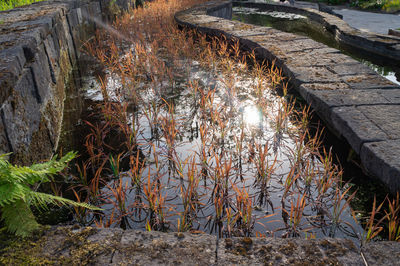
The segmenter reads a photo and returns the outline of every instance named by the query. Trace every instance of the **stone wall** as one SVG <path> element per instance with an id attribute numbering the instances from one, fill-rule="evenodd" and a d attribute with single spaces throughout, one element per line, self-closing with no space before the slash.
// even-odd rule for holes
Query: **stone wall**
<path id="1" fill-rule="evenodd" d="M 58 146 L 63 115 L 64 98 L 67 90 L 78 89 L 71 75 L 73 68 L 77 68 L 82 43 L 96 30 L 96 21 L 107 20 L 110 16 L 110 10 L 118 10 L 114 1 L 110 0 L 95 0 L 91 1 L 75 0 L 56 1 L 41 2 L 7 11 L 0 12 L 0 153 L 7 153 L 12 152 L 11 158 L 13 162 L 20 164 L 27 164 L 50 158 Z M 127 8 L 130 4 L 130 0 L 120 0 L 121 4 Z"/>

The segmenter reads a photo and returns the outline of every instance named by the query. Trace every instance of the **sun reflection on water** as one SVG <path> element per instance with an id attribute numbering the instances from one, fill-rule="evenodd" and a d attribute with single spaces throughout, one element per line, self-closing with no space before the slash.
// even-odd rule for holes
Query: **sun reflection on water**
<path id="1" fill-rule="evenodd" d="M 261 110 L 255 105 L 248 105 L 244 107 L 243 112 L 243 121 L 247 126 L 252 127 L 261 127 L 263 120 L 263 116 Z"/>

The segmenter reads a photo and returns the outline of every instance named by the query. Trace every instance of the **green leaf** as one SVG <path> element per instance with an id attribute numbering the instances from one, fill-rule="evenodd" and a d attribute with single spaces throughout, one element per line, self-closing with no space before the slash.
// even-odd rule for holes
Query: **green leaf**
<path id="1" fill-rule="evenodd" d="M 38 229 L 39 225 L 36 221 L 34 216 L 28 205 L 22 200 L 18 200 L 12 204 L 7 205 L 2 208 L 2 217 L 1 217 L 4 222 L 6 226 L 8 231 L 16 234 L 14 235 L 25 237 L 31 234 L 33 230 Z"/>
<path id="2" fill-rule="evenodd" d="M 30 190 L 29 188 L 20 184 L 16 183 L 15 184 L 11 183 L 7 183 L 3 184 L 0 184 L 0 206 L 3 207 L 6 205 L 10 204 L 18 200 L 25 200 L 26 193 L 27 194 Z"/>
<path id="3" fill-rule="evenodd" d="M 91 205 L 86 203 L 77 202 L 72 200 L 57 196 L 56 196 L 49 194 L 31 191 L 28 196 L 28 200 L 32 206 L 46 209 L 48 204 L 52 204 L 57 205 L 57 204 L 68 205 L 72 206 L 81 207 L 93 210 L 102 210 L 102 209 Z"/>
<path id="4" fill-rule="evenodd" d="M 32 233 L 34 229 L 38 228 L 38 224 L 29 206 L 34 206 L 38 208 L 47 208 L 49 204 L 57 204 L 68 205 L 85 208 L 93 210 L 101 210 L 100 208 L 84 203 L 77 202 L 57 196 L 49 194 L 34 191 L 29 187 L 39 182 L 49 182 L 52 175 L 61 171 L 66 167 L 68 162 L 72 160 L 77 155 L 72 151 L 58 160 L 56 157 L 47 162 L 28 166 L 14 166 L 6 160 L 7 154 L 0 155 L 0 196 L 1 218 L 5 223 L 7 230 L 19 236 L 25 237 Z"/>

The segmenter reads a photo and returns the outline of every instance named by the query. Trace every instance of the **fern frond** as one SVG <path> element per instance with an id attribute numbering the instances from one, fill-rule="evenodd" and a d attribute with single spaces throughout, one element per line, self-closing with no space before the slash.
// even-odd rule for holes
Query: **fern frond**
<path id="1" fill-rule="evenodd" d="M 8 231 L 15 234 L 15 235 L 25 237 L 31 234 L 33 230 L 38 229 L 39 225 L 36 221 L 34 216 L 28 205 L 22 200 L 16 200 L 13 204 L 2 206 L 2 214 L 1 218 L 4 222 L 6 226 Z"/>
<path id="2" fill-rule="evenodd" d="M 10 172 L 7 177 L 4 177 L 4 181 L 16 183 L 15 182 L 21 183 L 34 184 L 40 181 L 43 182 L 48 182 L 50 181 L 48 177 L 46 176 L 51 173 L 47 171 L 36 171 L 27 167 L 13 166 L 11 165 L 9 166 Z"/>
<path id="3" fill-rule="evenodd" d="M 47 162 L 33 165 L 28 167 L 26 166 L 14 166 L 8 163 L 4 166 L 9 168 L 9 172 L 8 176 L 3 176 L 7 181 L 11 181 L 13 182 L 17 181 L 21 183 L 27 183 L 32 185 L 38 182 L 48 182 L 50 181 L 49 177 L 61 171 L 66 167 L 68 162 L 75 158 L 76 153 L 72 152 L 69 152 L 58 161 L 56 156 Z"/>
<path id="4" fill-rule="evenodd" d="M 52 175 L 61 171 L 66 167 L 68 162 L 72 160 L 77 155 L 74 152 L 70 152 L 59 160 L 55 157 L 47 162 L 39 164 L 35 164 L 29 167 L 25 166 L 15 166 L 9 163 L 6 159 L 7 155 L 0 155 L 0 197 L 1 217 L 9 231 L 23 237 L 30 235 L 32 231 L 39 226 L 30 208 L 31 205 L 41 208 L 47 208 L 47 204 L 55 204 L 70 205 L 95 210 L 102 210 L 86 203 L 81 203 L 60 197 L 44 193 L 33 191 L 29 186 L 39 182 L 49 182 Z"/>
<path id="5" fill-rule="evenodd" d="M 0 184 L 0 206 L 3 207 L 6 205 L 13 203 L 18 200 L 22 200 L 25 201 L 25 196 L 30 190 L 27 186 L 16 183 L 3 183 L 5 184 Z"/>
<path id="6" fill-rule="evenodd" d="M 72 200 L 57 196 L 56 196 L 49 194 L 38 192 L 31 191 L 27 196 L 30 205 L 32 205 L 39 208 L 46 209 L 48 204 L 52 204 L 57 205 L 57 204 L 74 206 L 77 207 L 81 207 L 93 210 L 103 210 L 100 208 L 96 207 L 89 204 L 80 202 L 76 202 Z"/>
<path id="7" fill-rule="evenodd" d="M 30 166 L 31 169 L 37 171 L 42 171 L 44 170 L 54 174 L 63 170 L 66 166 L 68 162 L 69 162 L 76 157 L 77 153 L 75 152 L 69 152 L 58 160 L 57 161 L 57 156 L 55 156 L 50 160 L 48 162 L 37 164 Z"/>

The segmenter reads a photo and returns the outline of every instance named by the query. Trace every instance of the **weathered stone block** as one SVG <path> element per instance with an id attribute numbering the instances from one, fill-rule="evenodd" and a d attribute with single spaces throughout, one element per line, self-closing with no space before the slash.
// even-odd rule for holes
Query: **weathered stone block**
<path id="1" fill-rule="evenodd" d="M 331 119 L 332 110 L 334 107 L 363 105 L 374 104 L 378 103 L 385 104 L 390 103 L 376 91 L 370 91 L 344 90 L 325 90 L 311 89 L 306 86 L 310 84 L 303 84 L 300 89 L 302 95 L 312 107 L 325 121 L 331 125 L 332 117 Z"/>
<path id="2" fill-rule="evenodd" d="M 34 60 L 30 66 L 32 70 L 33 76 L 33 80 L 35 87 L 37 91 L 37 99 L 39 103 L 43 102 L 48 97 L 49 93 L 49 88 L 52 81 L 50 68 L 49 64 L 49 60 L 46 54 L 45 50 L 44 45 L 37 46 L 37 52 L 35 53 Z"/>
<path id="3" fill-rule="evenodd" d="M 346 106 L 351 106 L 368 105 L 364 108 L 368 108 L 369 105 L 380 104 L 390 104 L 390 101 L 389 101 L 379 93 L 379 90 L 362 90 L 340 89 L 334 89 L 330 90 L 326 89 L 318 89 L 310 90 L 307 86 L 308 84 L 301 85 L 305 91 L 306 89 L 308 93 L 307 102 L 317 98 L 324 102 L 331 107 Z M 332 84 L 332 88 L 336 88 L 333 86 L 336 84 Z"/>
<path id="4" fill-rule="evenodd" d="M 4 115 L 3 120 L 10 142 L 13 152 L 20 153 L 27 151 L 31 141 L 33 133 L 37 131 L 40 123 L 40 107 L 36 97 L 36 89 L 34 85 L 32 73 L 30 69 L 24 69 L 20 79 L 16 84 L 9 98 L 4 103 L 1 108 Z"/>
<path id="5" fill-rule="evenodd" d="M 84 228 L 66 227 L 54 227 L 37 237 L 42 248 L 39 249 L 29 243 L 16 247 L 18 248 L 0 256 L 3 261 L 12 258 L 19 260 L 14 254 L 20 254 L 26 250 L 27 258 L 54 264 L 64 261 L 71 261 L 94 265 L 213 265 L 217 264 L 226 265 L 291 265 L 295 264 L 308 265 L 364 265 L 360 250 L 351 240 L 326 238 L 307 240 L 299 238 L 278 238 L 264 237 L 260 238 L 240 237 L 225 238 L 217 240 L 216 236 L 207 234 L 181 233 L 145 232 L 137 230 L 124 230 L 107 228 L 99 229 L 88 227 Z M 371 242 L 363 246 L 362 251 L 370 265 L 396 265 L 400 243 L 394 242 Z"/>
<path id="6" fill-rule="evenodd" d="M 189 22 L 194 25 L 199 25 L 216 22 L 220 21 L 222 19 L 215 17 L 213 17 L 205 15 L 200 15 L 186 14 L 180 17 L 183 21 Z"/>
<path id="7" fill-rule="evenodd" d="M 342 76 L 343 81 L 350 85 L 352 88 L 357 89 L 373 89 L 390 88 L 394 88 L 398 87 L 397 85 L 387 79 L 376 74 L 359 74 L 355 75 L 350 75 Z"/>
<path id="8" fill-rule="evenodd" d="M 387 135 L 371 121 L 360 111 L 355 107 L 334 107 L 332 111 L 331 117 L 332 123 L 336 130 L 344 136 L 353 149 L 359 154 L 362 144 L 366 142 L 373 142 L 387 140 Z"/>
<path id="9" fill-rule="evenodd" d="M 377 73 L 370 68 L 364 65 L 357 62 L 357 63 L 352 64 L 346 63 L 348 64 L 335 64 L 328 67 L 331 71 L 339 75 L 351 75 L 366 74 L 373 75 Z"/>
<path id="10" fill-rule="evenodd" d="M 252 28 L 248 29 L 237 30 L 227 31 L 228 33 L 240 38 L 246 38 L 252 36 L 256 36 L 265 38 L 269 38 L 269 35 L 276 33 L 278 31 L 270 27 L 261 27 L 252 25 L 251 24 Z"/>
<path id="11" fill-rule="evenodd" d="M 90 17 L 90 19 L 91 23 L 95 22 L 96 24 L 96 20 L 99 21 L 101 20 L 101 8 L 99 2 L 95 1 L 91 1 L 93 2 L 88 3 L 88 10 Z M 130 1 L 127 1 L 123 0 L 124 3 L 128 3 Z M 126 7 L 125 9 L 127 9 Z"/>
<path id="12" fill-rule="evenodd" d="M 54 45 L 54 41 L 51 34 L 49 34 L 45 40 L 43 42 L 44 48 L 49 61 L 49 65 L 52 82 L 55 83 L 57 82 L 57 77 L 59 76 L 60 72 L 58 61 L 57 52 L 55 49 Z"/>
<path id="13" fill-rule="evenodd" d="M 60 47 L 64 47 L 64 49 L 67 48 L 69 53 L 69 59 L 71 60 L 71 64 L 74 65 L 76 64 L 77 60 L 76 50 L 75 49 L 71 34 L 69 30 L 69 26 L 66 17 L 63 17 L 62 22 L 60 26 L 60 30 L 59 32 L 61 36 L 59 36 L 61 41 L 60 43 Z"/>
<path id="14" fill-rule="evenodd" d="M 12 152 L 10 144 L 8 140 L 7 132 L 3 123 L 3 119 L 4 115 L 0 109 L 0 154 L 2 154 Z"/>
<path id="15" fill-rule="evenodd" d="M 284 60 L 286 64 L 291 66 L 300 67 L 317 66 L 322 67 L 329 66 L 336 63 L 332 60 L 332 55 L 328 53 L 328 54 L 322 52 L 318 53 L 314 51 L 311 52 L 307 51 L 298 51 L 300 52 L 289 53 L 286 55 Z M 316 49 L 316 51 L 317 51 L 321 49 Z"/>
<path id="16" fill-rule="evenodd" d="M 333 61 L 337 64 L 361 64 L 358 61 L 349 56 L 345 55 L 341 53 L 337 53 L 332 56 Z"/>
<path id="17" fill-rule="evenodd" d="M 294 74 L 294 79 L 292 82 L 297 85 L 304 83 L 340 83 L 341 81 L 340 77 L 338 75 L 334 74 L 331 72 L 325 67 L 317 67 L 313 66 L 305 67 L 297 67 L 288 65 L 288 69 Z"/>
<path id="18" fill-rule="evenodd" d="M 362 163 L 368 172 L 377 177 L 386 184 L 389 189 L 393 192 L 400 190 L 400 140 L 398 139 L 396 140 L 390 140 L 377 142 L 373 142 L 365 143 L 362 147 L 360 155 Z"/>
<path id="19" fill-rule="evenodd" d="M 396 88 L 398 89 L 392 89 L 380 90 L 380 94 L 384 97 L 390 102 L 394 104 L 400 104 L 400 88 Z"/>
<path id="20" fill-rule="evenodd" d="M 22 72 L 23 66 L 25 63 L 25 58 L 24 53 L 22 47 L 18 46 L 4 50 L 0 52 L 0 106 L 9 96 L 12 88 L 15 83 Z"/>
<path id="21" fill-rule="evenodd" d="M 304 38 L 297 38 L 290 41 L 284 42 L 279 42 L 278 40 L 274 41 L 275 43 L 275 48 L 279 48 L 282 52 L 287 53 L 297 52 L 323 48 L 326 47 L 325 45 L 317 42 L 310 39 Z M 271 36 L 272 41 L 274 37 L 275 36 Z M 263 44 L 269 44 L 267 43 L 260 43 Z"/>
<path id="22" fill-rule="evenodd" d="M 360 106 L 356 108 L 363 113 L 366 117 L 376 125 L 383 131 L 385 132 L 389 139 L 400 139 L 400 105 L 369 105 L 365 106 Z"/>

